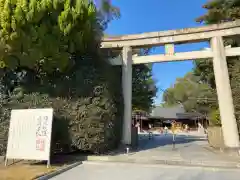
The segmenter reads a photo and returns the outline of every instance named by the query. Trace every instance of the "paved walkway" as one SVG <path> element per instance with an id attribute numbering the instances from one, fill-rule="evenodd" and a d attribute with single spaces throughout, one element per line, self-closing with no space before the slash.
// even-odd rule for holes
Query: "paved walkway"
<path id="1" fill-rule="evenodd" d="M 51 180 L 75 179 L 97 180 L 119 180 L 117 179 L 144 180 L 148 179 L 151 180 L 159 179 L 170 180 L 186 180 L 190 179 L 203 180 L 213 179 L 220 180 L 237 180 L 240 176 L 240 170 L 230 170 L 223 167 L 237 167 L 240 162 L 240 159 L 236 157 L 230 157 L 226 155 L 212 152 L 206 148 L 208 144 L 206 139 L 207 138 L 196 133 L 187 134 L 183 133 L 177 135 L 176 139 L 175 148 L 173 148 L 172 141 L 172 134 L 164 135 L 154 135 L 153 139 L 148 140 L 148 135 L 140 135 L 139 148 L 137 152 L 130 152 L 129 155 L 121 153 L 117 155 L 100 157 L 96 156 L 96 160 L 93 157 L 92 161 L 87 161 L 86 163 L 55 177 Z M 161 163 L 155 163 L 165 161 L 178 161 L 180 166 L 168 166 Z M 192 162 L 189 164 L 183 164 L 183 162 Z M 131 164 L 125 162 L 132 162 L 128 160 L 134 160 Z M 176 162 L 170 165 L 176 165 Z M 103 162 L 104 160 L 109 162 Z M 220 169 L 216 167 L 222 167 Z M 135 163 L 140 162 L 142 163 Z M 213 167 L 215 168 L 208 168 Z"/>
<path id="2" fill-rule="evenodd" d="M 149 165 L 127 164 L 114 164 L 110 163 L 98 164 L 91 163 L 87 164 L 80 165 L 75 168 L 68 171 L 53 178 L 50 180 L 81 180 L 79 179 L 88 180 L 161 180 L 159 179 L 166 180 L 239 180 L 240 175 L 240 171 L 232 170 L 224 170 L 208 168 L 198 168 L 170 166 L 153 166 Z"/>
<path id="3" fill-rule="evenodd" d="M 217 164 L 221 162 L 236 163 L 240 163 L 240 159 L 235 157 L 231 157 L 223 154 L 213 152 L 209 150 L 207 139 L 204 135 L 200 135 L 196 132 L 190 134 L 182 133 L 177 135 L 176 138 L 175 147 L 173 147 L 172 140 L 172 134 L 164 135 L 154 135 L 152 140 L 148 140 L 148 136 L 140 135 L 139 148 L 138 152 L 130 154 L 129 158 L 137 159 L 160 160 L 169 160 L 184 161 L 207 162 L 211 163 L 214 162 Z M 121 156 L 127 156 L 125 155 L 118 155 Z"/>

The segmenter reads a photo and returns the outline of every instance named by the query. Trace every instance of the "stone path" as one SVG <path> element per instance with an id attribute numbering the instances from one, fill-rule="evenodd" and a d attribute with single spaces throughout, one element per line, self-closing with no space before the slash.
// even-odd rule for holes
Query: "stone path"
<path id="1" fill-rule="evenodd" d="M 211 152 L 208 148 L 207 150 L 208 144 L 206 137 L 195 133 L 188 134 L 182 133 L 176 136 L 175 148 L 173 148 L 172 141 L 172 135 L 168 134 L 167 136 L 163 135 L 158 135 L 160 136 L 155 135 L 150 141 L 147 136 L 141 136 L 139 143 L 139 148 L 138 152 L 130 154 L 129 158 L 139 159 L 160 160 L 169 160 L 188 161 L 209 162 L 209 163 L 213 162 L 220 163 L 220 162 L 239 163 L 240 165 L 240 159 L 235 157 L 231 157 L 223 154 Z M 124 156 L 123 154 L 118 156 Z"/>
<path id="2" fill-rule="evenodd" d="M 138 151 L 127 154 L 119 153 L 121 154 L 110 156 L 98 156 L 92 157 L 82 165 L 81 165 L 51 179 L 54 180 L 73 179 L 100 180 L 119 180 L 117 179 L 143 180 L 147 179 L 152 180 L 158 179 L 171 180 L 186 180 L 190 179 L 203 180 L 213 179 L 220 180 L 237 180 L 240 176 L 240 169 L 231 170 L 225 168 L 239 168 L 240 163 L 240 159 L 236 157 L 232 157 L 222 154 L 213 152 L 207 149 L 206 148 L 208 144 L 206 139 L 207 138 L 196 133 L 187 134 L 183 133 L 177 135 L 175 147 L 173 150 L 172 139 L 172 134 L 164 135 L 154 135 L 153 139 L 149 140 L 147 135 L 140 135 L 139 147 Z M 172 166 L 165 165 L 167 164 L 171 164 Z M 167 163 L 161 163 L 166 161 Z M 169 163 L 174 161 L 175 163 Z"/>
<path id="3" fill-rule="evenodd" d="M 234 170 L 225 170 L 209 168 L 200 168 L 169 166 L 153 166 L 149 165 L 127 164 L 116 164 L 109 163 L 99 164 L 91 162 L 93 163 L 80 165 L 75 168 L 70 170 L 51 179 L 52 180 L 67 180 L 65 179 L 77 180 L 81 179 L 88 180 L 124 180 L 122 179 L 130 180 L 159 180 L 161 179 L 166 180 L 239 180 L 240 175 L 240 171 Z"/>
<path id="4" fill-rule="evenodd" d="M 221 153 L 217 153 L 209 150 L 208 143 L 206 137 L 200 135 L 196 133 L 186 134 L 182 133 L 177 135 L 176 139 L 175 148 L 173 148 L 172 141 L 172 134 L 164 135 L 154 135 L 153 139 L 149 140 L 147 135 L 140 135 L 139 148 L 137 151 L 132 151 L 128 154 L 122 152 L 114 155 L 104 156 L 92 156 L 88 157 L 88 161 L 97 161 L 120 162 L 126 162 L 146 164 L 160 164 L 177 165 L 194 166 L 213 167 L 236 168 L 240 168 L 240 158 L 235 156 L 231 157 Z"/>

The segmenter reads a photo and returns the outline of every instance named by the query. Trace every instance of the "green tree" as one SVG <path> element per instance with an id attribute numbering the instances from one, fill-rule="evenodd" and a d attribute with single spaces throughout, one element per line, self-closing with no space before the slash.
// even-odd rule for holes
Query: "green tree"
<path id="1" fill-rule="evenodd" d="M 156 97 L 157 88 L 156 87 L 155 82 L 152 75 L 152 65 L 139 64 L 133 66 L 133 76 L 132 85 L 133 89 L 132 96 L 132 105 L 134 110 L 142 110 L 148 112 L 150 111 L 154 104 L 154 97 Z"/>
<path id="2" fill-rule="evenodd" d="M 103 32 L 110 19 L 104 16 L 111 15 L 112 10 L 98 8 L 94 3 L 87 0 L 29 0 L 18 1 L 0 0 L 0 14 L 1 52 L 1 59 L 8 67 L 2 68 L 0 80 L 0 135 L 6 138 L 8 129 L 11 109 L 37 108 L 52 107 L 54 110 L 54 122 L 53 129 L 56 127 L 61 129 L 53 130 L 53 143 L 57 142 L 65 146 L 66 141 L 72 148 L 91 151 L 96 153 L 108 150 L 116 146 L 120 139 L 121 135 L 122 100 L 121 93 L 121 72 L 117 71 L 107 63 L 101 52 L 100 47 Z M 0 142 L 0 154 L 4 153 L 6 145 Z"/>
<path id="3" fill-rule="evenodd" d="M 212 24 L 233 21 L 240 18 L 240 0 L 233 0 L 229 1 L 223 0 L 212 0 L 203 6 L 207 11 L 207 13 L 197 19 L 197 21 L 206 24 Z M 238 121 L 238 125 L 240 122 L 240 104 L 239 106 L 240 98 L 239 90 L 240 78 L 239 63 L 240 57 L 229 57 L 227 58 L 229 74 L 231 83 L 231 87 L 232 89 L 236 115 Z M 194 74 L 200 77 L 201 80 L 209 84 L 212 88 L 216 89 L 215 84 L 212 61 L 213 60 L 207 59 L 205 60 L 200 60 L 196 61 L 194 70 Z M 224 45 L 230 45 L 233 47 L 238 47 L 240 44 L 240 38 L 237 36 L 229 38 L 224 38 Z"/>
<path id="4" fill-rule="evenodd" d="M 214 107 L 216 99 L 215 93 L 213 91 L 208 85 L 208 84 L 203 83 L 199 83 L 198 77 L 194 76 L 192 72 L 188 72 L 183 78 L 178 78 L 173 86 L 167 89 L 163 94 L 164 106 L 168 106 L 183 105 L 186 111 L 191 112 L 198 112 L 205 113 L 203 114 L 209 113 L 210 109 L 210 107 Z"/>
<path id="5" fill-rule="evenodd" d="M 203 59 L 199 60 L 195 60 L 194 63 L 193 74 L 198 77 L 200 81 L 205 83 L 208 84 L 209 84 L 209 86 L 215 89 L 216 88 L 215 85 L 215 81 L 213 68 L 212 59 L 206 59 L 202 60 Z"/>
<path id="6" fill-rule="evenodd" d="M 212 109 L 210 113 L 209 114 L 209 119 L 211 124 L 214 125 L 221 125 L 220 113 L 219 109 Z"/>
<path id="7" fill-rule="evenodd" d="M 212 0 L 204 5 L 203 7 L 207 10 L 206 14 L 196 19 L 196 21 L 201 23 L 208 24 L 213 24 L 225 22 L 230 21 L 232 21 L 240 18 L 240 0 L 233 0 L 229 1 L 223 0 Z M 203 60 L 199 60 L 195 61 L 195 63 L 194 74 L 200 77 L 201 81 L 208 83 L 211 87 L 215 88 L 215 81 L 214 77 L 212 59 L 205 59 Z M 225 45 L 238 46 L 240 43 L 238 36 L 233 38 L 225 38 L 224 41 Z M 228 66 L 232 67 L 233 66 L 237 60 L 236 56 L 235 58 L 228 57 Z M 230 72 L 230 78 L 232 75 L 230 70 Z"/>
<path id="8" fill-rule="evenodd" d="M 29 1 L 25 0 L 21 1 L 0 0 L 0 31 L 1 35 L 0 44 L 0 65 L 6 64 L 7 68 L 2 68 L 0 76 L 6 87 L 4 91 L 12 92 L 15 86 L 25 83 L 29 86 L 33 85 L 37 81 L 48 82 L 51 86 L 55 86 L 54 80 L 49 81 L 49 78 L 59 78 L 60 74 L 66 72 L 71 73 L 78 65 L 84 65 L 83 59 L 87 59 L 93 63 L 95 63 L 102 59 L 99 49 L 104 29 L 110 20 L 120 16 L 119 9 L 111 5 L 109 1 L 102 1 L 97 8 L 93 1 L 79 0 L 33 0 Z"/>
<path id="9" fill-rule="evenodd" d="M 200 17 L 195 20 L 198 22 L 204 23 L 206 24 L 210 24 L 226 22 L 235 20 L 240 18 L 240 1 L 238 0 L 212 0 L 208 2 L 202 7 L 205 8 L 207 11 L 207 13 Z"/>
<path id="10" fill-rule="evenodd" d="M 95 1 L 97 0 L 91 0 L 94 2 L 101 14 L 101 16 L 103 19 L 104 24 L 107 25 L 107 23 L 116 18 L 119 18 L 120 16 L 120 10 L 119 8 L 112 5 L 111 0 L 101 0 Z"/>
<path id="11" fill-rule="evenodd" d="M 115 18 L 116 11 L 108 1 L 103 1 L 99 10 L 92 1 L 84 0 L 26 0 L 20 1 L 0 0 L 0 10 L 1 56 L 2 61 L 9 67 L 14 68 L 17 66 L 24 66 L 32 68 L 37 68 L 41 67 L 45 70 L 50 71 L 54 69 L 63 71 L 70 65 L 72 65 L 71 56 L 76 53 L 85 53 L 90 51 L 94 52 L 100 46 L 103 31 L 110 19 Z"/>
<path id="12" fill-rule="evenodd" d="M 153 79 L 152 68 L 152 64 L 134 64 L 132 68 L 132 106 L 133 110 L 139 110 L 149 112 L 154 105 L 154 99 L 156 96 L 157 89 L 156 85 L 156 81 Z M 133 53 L 132 54 L 141 56 L 149 54 L 151 49 L 143 49 L 139 48 L 141 49 L 133 49 Z M 121 55 L 121 51 L 108 51 L 103 53 L 113 58 Z"/>

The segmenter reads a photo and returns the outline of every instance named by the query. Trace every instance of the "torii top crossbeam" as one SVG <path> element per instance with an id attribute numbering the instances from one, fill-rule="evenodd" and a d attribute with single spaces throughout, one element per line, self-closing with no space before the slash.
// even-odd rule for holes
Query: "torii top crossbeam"
<path id="1" fill-rule="evenodd" d="M 226 36 L 231 36 L 235 35 L 240 34 L 240 20 L 219 24 L 210 25 L 199 27 L 191 28 L 187 28 L 175 30 L 162 31 L 156 32 L 149 32 L 138 34 L 124 35 L 120 36 L 104 37 L 102 41 L 102 48 L 121 48 L 125 46 L 138 47 L 150 47 L 162 45 L 167 44 L 176 44 L 190 42 L 196 42 L 205 41 L 211 39 L 212 37 L 219 36 L 225 37 Z"/>

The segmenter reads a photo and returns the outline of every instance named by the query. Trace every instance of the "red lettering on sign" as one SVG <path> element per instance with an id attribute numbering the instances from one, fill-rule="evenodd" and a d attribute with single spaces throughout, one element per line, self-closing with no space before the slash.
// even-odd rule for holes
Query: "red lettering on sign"
<path id="1" fill-rule="evenodd" d="M 43 151 L 45 150 L 45 139 L 39 138 L 37 138 L 36 141 L 36 150 Z"/>

